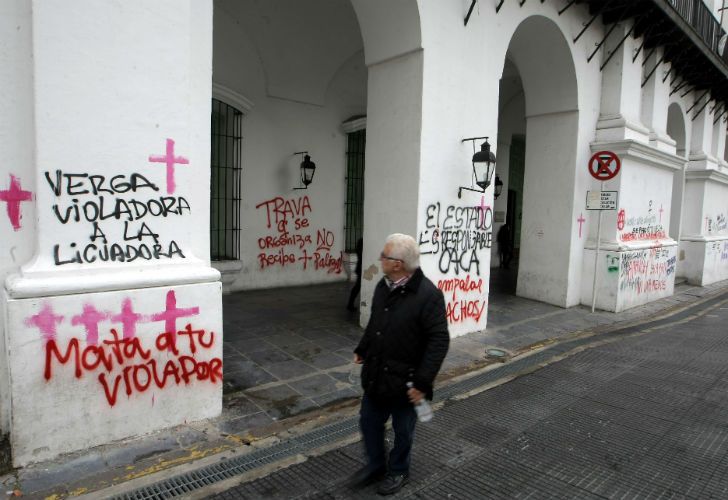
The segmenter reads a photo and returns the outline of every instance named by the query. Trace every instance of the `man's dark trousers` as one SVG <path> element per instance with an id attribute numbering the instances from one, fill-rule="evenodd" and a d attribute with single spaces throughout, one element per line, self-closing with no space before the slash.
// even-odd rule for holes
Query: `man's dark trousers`
<path id="1" fill-rule="evenodd" d="M 389 473 L 395 475 L 408 473 L 410 464 L 410 453 L 413 441 L 415 425 L 417 420 L 416 413 L 412 404 L 404 403 L 393 405 L 377 403 L 365 394 L 363 397 L 360 412 L 360 425 L 370 470 L 374 471 L 385 467 L 385 423 L 391 414 L 395 438 L 395 442 L 389 456 Z"/>

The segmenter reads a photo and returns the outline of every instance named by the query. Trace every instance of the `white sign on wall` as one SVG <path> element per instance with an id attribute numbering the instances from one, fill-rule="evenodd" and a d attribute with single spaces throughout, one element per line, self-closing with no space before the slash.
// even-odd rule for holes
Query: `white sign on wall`
<path id="1" fill-rule="evenodd" d="M 618 195 L 618 191 L 587 191 L 586 206 L 586 210 L 617 210 Z"/>

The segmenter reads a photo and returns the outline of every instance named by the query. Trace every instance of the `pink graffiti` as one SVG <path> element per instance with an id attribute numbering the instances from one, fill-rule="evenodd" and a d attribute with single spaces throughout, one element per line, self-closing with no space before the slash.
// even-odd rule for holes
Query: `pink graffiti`
<path id="1" fill-rule="evenodd" d="M 110 318 L 113 321 L 122 323 L 123 333 L 123 339 L 131 339 L 135 337 L 136 333 L 136 323 L 143 320 L 143 316 L 134 312 L 130 297 L 123 300 L 121 313 Z"/>
<path id="2" fill-rule="evenodd" d="M 84 304 L 82 313 L 73 317 L 71 321 L 72 326 L 83 325 L 86 331 L 86 338 L 87 344 L 94 345 L 98 345 L 98 334 L 99 336 L 98 323 L 108 318 L 108 313 L 103 313 L 99 311 L 91 304 Z"/>
<path id="3" fill-rule="evenodd" d="M 174 157 L 174 149 L 175 141 L 168 138 L 166 141 L 166 153 L 164 156 L 160 155 L 149 155 L 149 162 L 166 163 L 166 171 L 167 193 L 170 194 L 174 193 L 176 186 L 175 187 L 174 172 L 175 164 L 189 164 L 189 160 L 185 157 L 181 156 Z"/>
<path id="4" fill-rule="evenodd" d="M 21 189 L 20 180 L 11 174 L 10 177 L 10 186 L 8 190 L 0 191 L 0 201 L 3 201 L 7 203 L 7 213 L 14 230 L 17 231 L 21 228 L 20 218 L 21 219 L 20 203 L 24 201 L 28 201 L 32 200 L 32 193 Z"/>
<path id="5" fill-rule="evenodd" d="M 184 308 L 182 309 L 177 308 L 175 291 L 171 290 L 167 292 L 166 299 L 166 310 L 162 312 L 153 314 L 151 320 L 154 321 L 165 321 L 165 331 L 175 335 L 177 331 L 176 322 L 178 318 L 194 316 L 199 314 L 199 307 Z"/>
<path id="6" fill-rule="evenodd" d="M 579 224 L 579 238 L 583 237 L 582 236 L 582 228 L 584 221 L 585 223 L 585 217 L 584 219 L 583 214 L 580 214 L 580 216 L 577 220 L 577 221 Z"/>
<path id="7" fill-rule="evenodd" d="M 38 328 L 46 340 L 54 339 L 56 335 L 56 325 L 61 323 L 63 321 L 64 317 L 60 315 L 55 315 L 51 304 L 45 303 L 41 310 L 37 314 L 30 317 L 25 320 L 26 326 L 33 326 Z"/>

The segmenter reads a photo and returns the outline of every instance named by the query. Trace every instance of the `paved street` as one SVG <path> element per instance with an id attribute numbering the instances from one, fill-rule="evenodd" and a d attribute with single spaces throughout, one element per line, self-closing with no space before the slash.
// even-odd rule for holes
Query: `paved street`
<path id="1" fill-rule="evenodd" d="M 626 333 L 499 386 L 458 401 L 452 400 L 436 411 L 435 420 L 417 427 L 411 482 L 395 497 L 400 498 L 728 498 L 728 328 L 728 302 L 724 299 L 698 312 L 661 326 L 653 324 L 651 332 Z M 218 494 L 217 499 L 248 498 L 366 498 L 375 496 L 373 487 L 360 491 L 349 490 L 343 483 L 348 475 L 362 465 L 361 443 L 354 443 Z"/>

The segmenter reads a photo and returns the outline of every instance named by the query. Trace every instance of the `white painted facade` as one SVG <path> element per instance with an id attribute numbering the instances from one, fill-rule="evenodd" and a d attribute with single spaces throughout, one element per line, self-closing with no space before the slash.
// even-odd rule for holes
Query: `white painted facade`
<path id="1" fill-rule="evenodd" d="M 463 22 L 470 0 L 323 0 L 263 2 L 224 0 L 91 1 L 9 0 L 0 4 L 0 156 L 0 193 L 6 192 L 0 206 L 0 277 L 4 279 L 0 344 L 0 430 L 10 433 L 16 465 L 220 413 L 221 383 L 210 376 L 222 352 L 221 270 L 226 291 L 304 285 L 347 279 L 345 234 L 347 119 L 365 126 L 364 242 L 361 322 L 367 321 L 372 290 L 380 277 L 378 255 L 389 232 L 411 233 L 420 241 L 422 270 L 445 291 L 452 336 L 487 328 L 490 269 L 498 264 L 494 237 L 505 219 L 517 221 L 518 295 L 565 307 L 591 304 L 596 269 L 597 308 L 616 312 L 672 294 L 676 276 L 701 285 L 728 278 L 728 165 L 725 160 L 725 124 L 714 102 L 702 108 L 699 91 L 671 92 L 670 65 L 660 61 L 661 51 L 638 51 L 640 40 L 627 35 L 631 21 L 622 22 L 590 62 L 588 58 L 608 30 L 598 19 L 574 42 L 591 15 L 582 3 L 564 10 L 560 2 L 504 2 L 498 14 L 492 2 L 478 1 L 467 25 Z M 212 97 L 242 111 L 239 259 L 210 262 L 210 105 Z M 504 183 L 502 195 L 457 190 L 471 185 L 473 144 L 463 138 L 487 136 L 497 159 L 496 173 Z M 136 376 L 167 362 L 214 367 L 205 378 L 177 382 L 171 367 L 167 382 L 134 379 L 133 367 L 143 363 Z M 209 346 L 175 353 L 160 347 L 167 329 L 185 332 L 186 324 L 215 338 Z M 139 353 L 110 368 L 94 360 L 115 334 L 139 344 Z M 614 179 L 600 182 L 587 173 L 592 154 L 607 150 L 621 158 L 621 171 Z M 603 212 L 598 239 L 598 212 L 585 210 L 587 190 L 619 191 L 618 210 Z M 318 169 L 309 188 L 298 191 L 301 152 L 307 150 Z M 76 341 L 82 358 L 80 377 L 65 357 Z M 120 386 L 114 405 L 99 376 L 102 371 Z M 508 189 L 519 199 L 509 214 Z M 55 429 L 54 439 L 45 439 L 39 429 Z"/>

